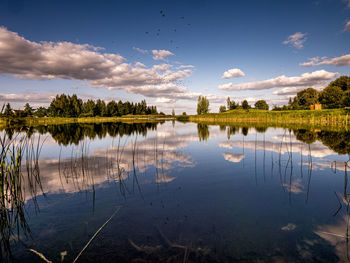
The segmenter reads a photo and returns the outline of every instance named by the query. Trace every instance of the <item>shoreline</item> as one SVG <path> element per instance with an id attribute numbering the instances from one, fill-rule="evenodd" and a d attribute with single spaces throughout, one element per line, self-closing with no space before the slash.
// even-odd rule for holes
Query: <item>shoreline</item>
<path id="1" fill-rule="evenodd" d="M 0 118 L 0 126 L 5 126 L 18 125 L 29 126 L 52 125 L 72 124 L 77 123 L 96 123 L 119 122 L 132 122 L 136 121 L 139 122 L 162 121 L 176 119 L 172 116 L 162 116 L 160 117 L 152 115 L 147 115 L 143 116 L 137 115 L 136 116 L 112 117 L 54 117 L 34 117 L 12 118 Z"/>
<path id="2" fill-rule="evenodd" d="M 200 123 L 211 125 L 215 124 L 220 125 L 235 126 L 233 125 L 244 126 L 250 126 L 291 127 L 295 127 L 326 128 L 334 128 L 347 130 L 350 125 L 350 111 L 345 109 L 338 109 L 314 111 L 308 110 L 276 111 L 269 111 L 250 109 L 248 110 L 233 110 L 222 113 L 211 113 L 200 115 L 179 115 L 175 116 L 167 115 L 163 116 L 153 115 L 130 115 L 119 117 L 80 117 L 76 118 L 60 117 L 35 117 L 13 118 L 0 118 L 0 127 L 23 126 L 60 125 L 64 124 L 85 123 L 97 123 L 120 122 L 130 123 L 137 122 L 154 122 L 172 120 L 172 121 Z"/>

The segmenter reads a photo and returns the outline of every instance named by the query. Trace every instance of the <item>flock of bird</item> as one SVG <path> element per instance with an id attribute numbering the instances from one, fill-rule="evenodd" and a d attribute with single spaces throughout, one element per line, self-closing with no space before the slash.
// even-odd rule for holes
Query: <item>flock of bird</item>
<path id="1" fill-rule="evenodd" d="M 155 33 L 156 36 L 159 37 L 161 33 L 161 29 L 159 27 Z M 166 15 L 164 11 L 162 10 L 159 11 L 160 15 L 162 18 L 166 17 Z M 146 36 L 147 35 L 151 35 L 151 32 L 149 31 L 145 31 Z M 185 18 L 186 17 L 182 16 L 178 19 L 185 20 Z M 171 39 L 169 42 L 172 44 L 174 43 L 174 40 Z M 175 32 L 176 34 L 177 30 L 175 27 L 173 30 L 174 34 Z M 191 24 L 189 23 L 186 24 L 187 26 L 191 26 Z M 179 48 L 177 45 L 175 48 Z"/>

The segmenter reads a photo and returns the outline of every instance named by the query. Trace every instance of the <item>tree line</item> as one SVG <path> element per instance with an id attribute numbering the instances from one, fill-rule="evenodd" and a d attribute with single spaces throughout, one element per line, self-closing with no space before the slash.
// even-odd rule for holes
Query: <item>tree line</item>
<path id="1" fill-rule="evenodd" d="M 76 94 L 70 95 L 61 94 L 56 96 L 51 102 L 48 108 L 42 107 L 35 109 L 32 108 L 29 103 L 25 104 L 24 110 L 20 110 L 14 111 L 11 107 L 10 103 L 4 104 L 1 113 L 4 117 L 26 117 L 30 116 L 45 117 L 116 117 L 127 115 L 143 115 L 158 114 L 156 106 L 147 106 L 145 99 L 138 103 L 126 102 L 119 101 L 117 102 L 113 100 L 107 103 L 103 100 L 99 99 L 95 101 L 90 99 L 85 102 L 82 99 L 78 98 Z M 160 114 L 165 114 L 161 112 Z"/>
<path id="2" fill-rule="evenodd" d="M 232 101 L 228 96 L 226 103 L 227 101 L 227 106 L 223 105 L 219 107 L 219 112 L 225 112 L 229 110 L 240 109 L 249 109 L 253 108 L 249 104 L 247 100 L 243 100 L 240 106 L 239 102 Z M 209 108 L 209 101 L 206 96 L 200 96 L 198 97 L 197 110 L 197 115 L 209 113 L 210 109 Z M 254 105 L 255 109 L 265 110 L 269 110 L 269 106 L 265 100 L 258 100 Z"/>
<path id="3" fill-rule="evenodd" d="M 329 83 L 322 91 L 318 91 L 313 88 L 309 88 L 299 91 L 295 97 L 290 99 L 288 104 L 281 107 L 275 106 L 273 110 L 288 110 L 309 109 L 310 106 L 316 104 L 322 104 L 323 108 L 331 109 L 347 107 L 350 107 L 350 76 L 342 76 Z"/>

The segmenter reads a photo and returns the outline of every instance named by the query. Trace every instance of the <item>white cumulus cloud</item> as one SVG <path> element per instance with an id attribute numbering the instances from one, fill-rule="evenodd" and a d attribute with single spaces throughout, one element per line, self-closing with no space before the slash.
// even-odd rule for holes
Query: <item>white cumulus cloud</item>
<path id="1" fill-rule="evenodd" d="M 175 55 L 173 53 L 167 50 L 152 50 L 153 58 L 155 60 L 164 60 L 169 56 Z"/>
<path id="2" fill-rule="evenodd" d="M 304 42 L 307 40 L 306 33 L 304 33 L 298 32 L 294 34 L 289 36 L 286 41 L 281 42 L 286 45 L 291 45 L 296 48 L 298 49 L 302 49 L 303 47 Z"/>
<path id="3" fill-rule="evenodd" d="M 19 102 L 28 103 L 26 102 L 33 103 L 49 103 L 51 102 L 54 97 L 55 99 L 56 94 L 50 93 L 45 93 L 41 94 L 35 93 L 29 93 L 19 94 L 11 93 L 9 94 L 0 94 L 0 101 L 3 102 Z"/>
<path id="4" fill-rule="evenodd" d="M 220 78 L 227 79 L 232 78 L 236 78 L 245 76 L 245 73 L 241 70 L 237 68 L 232 68 L 234 69 L 230 69 L 223 73 L 222 77 Z"/>
<path id="5" fill-rule="evenodd" d="M 238 90 L 262 90 L 283 87 L 309 86 L 321 85 L 327 81 L 339 76 L 339 73 L 334 73 L 323 70 L 319 70 L 311 73 L 305 73 L 300 76 L 288 77 L 284 75 L 274 78 L 261 81 L 243 83 L 234 85 L 231 83 L 229 83 L 218 86 L 218 89 L 223 90 L 229 91 Z"/>
<path id="6" fill-rule="evenodd" d="M 90 87 L 95 88 L 106 88 L 110 90 L 125 90 L 126 92 L 144 95 L 150 97 L 156 97 L 160 95 L 167 98 L 173 99 L 177 97 L 186 99 L 193 98 L 193 94 L 184 87 L 180 87 L 174 83 L 180 81 L 189 76 L 192 72 L 192 68 L 188 67 L 171 69 L 171 65 L 167 64 L 156 65 L 148 69 L 142 62 L 137 62 L 133 65 L 125 62 L 125 58 L 118 54 L 104 53 L 102 48 L 92 46 L 85 44 L 76 44 L 69 42 L 36 42 L 30 41 L 19 35 L 15 32 L 11 32 L 4 27 L 0 27 L 0 74 L 9 75 L 19 78 L 36 79 L 73 79 L 87 82 Z M 170 55 L 174 55 L 170 51 L 162 50 L 153 50 L 153 54 L 156 59 L 163 59 Z"/>
<path id="7" fill-rule="evenodd" d="M 288 87 L 277 90 L 273 92 L 272 93 L 272 94 L 277 95 L 283 95 L 288 96 L 295 95 L 300 91 L 309 88 L 313 88 L 319 91 L 323 89 L 325 87 L 323 86 L 300 86 L 298 87 Z"/>
<path id="8" fill-rule="evenodd" d="M 137 67 L 146 67 L 146 65 L 145 65 L 141 62 L 136 62 L 135 65 Z"/>
<path id="9" fill-rule="evenodd" d="M 350 54 L 347 54 L 342 56 L 331 58 L 324 57 L 320 58 L 318 57 L 310 58 L 308 62 L 301 63 L 300 65 L 303 66 L 313 66 L 324 65 L 343 66 L 349 66 L 350 64 Z"/>
<path id="10" fill-rule="evenodd" d="M 132 49 L 138 52 L 143 54 L 147 54 L 148 52 L 148 50 L 145 50 L 137 47 L 133 47 Z"/>

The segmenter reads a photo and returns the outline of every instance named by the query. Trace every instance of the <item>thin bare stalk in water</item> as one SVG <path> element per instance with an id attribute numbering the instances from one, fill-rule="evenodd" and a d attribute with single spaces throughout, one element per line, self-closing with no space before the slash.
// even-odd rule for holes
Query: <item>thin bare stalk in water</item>
<path id="1" fill-rule="evenodd" d="M 255 132 L 255 171 L 254 169 L 255 175 L 255 179 L 256 185 L 258 184 L 257 177 L 257 132 Z"/>
<path id="2" fill-rule="evenodd" d="M 263 173 L 264 183 L 266 179 L 265 172 L 265 168 L 266 164 L 265 166 L 266 156 L 266 152 L 265 137 L 265 132 L 263 135 Z"/>
<path id="3" fill-rule="evenodd" d="M 282 138 L 279 149 L 279 158 L 278 162 L 279 166 L 279 170 L 280 180 L 281 186 L 283 190 L 284 192 L 285 190 L 283 186 L 282 173 L 281 167 L 282 168 L 281 160 L 282 154 L 282 148 L 284 139 L 286 132 L 286 130 L 285 130 L 283 135 Z"/>
<path id="4" fill-rule="evenodd" d="M 300 166 L 300 170 L 301 178 L 303 178 L 303 145 L 304 144 L 300 143 L 300 164 L 301 162 Z"/>
<path id="5" fill-rule="evenodd" d="M 33 249 L 28 249 L 28 250 L 36 255 L 43 261 L 47 263 L 52 263 L 52 261 L 48 260 L 43 254 Z"/>
<path id="6" fill-rule="evenodd" d="M 307 190 L 306 203 L 308 202 L 309 196 L 310 187 L 311 183 L 312 167 L 312 161 L 311 148 L 310 144 L 308 145 L 309 147 L 308 164 L 308 179 Z"/>
<path id="7" fill-rule="evenodd" d="M 245 156 L 245 144 L 244 135 L 242 135 L 243 137 L 243 156 Z M 245 164 L 244 160 L 246 159 L 244 157 L 243 159 L 243 163 L 242 161 L 243 167 L 244 169 Z"/>
<path id="8" fill-rule="evenodd" d="M 139 182 L 137 177 L 135 161 L 135 157 L 137 150 L 137 135 L 133 144 L 132 151 L 132 160 L 133 176 L 133 192 L 134 190 L 134 184 L 136 183 L 140 194 L 143 199 L 143 196 Z"/>
<path id="9" fill-rule="evenodd" d="M 77 262 L 80 257 L 82 254 L 88 247 L 96 237 L 103 229 L 112 219 L 119 211 L 121 207 L 122 206 L 118 206 L 114 213 L 111 216 L 95 233 L 92 237 L 84 247 L 79 253 L 75 259 L 74 259 L 73 263 Z"/>
<path id="10" fill-rule="evenodd" d="M 336 197 L 339 204 L 339 208 L 337 210 L 333 215 L 334 216 L 336 216 L 342 208 L 342 204 L 335 190 L 334 193 Z"/>
<path id="11" fill-rule="evenodd" d="M 274 166 L 274 162 L 273 151 L 271 151 L 271 178 L 273 178 Z"/>

